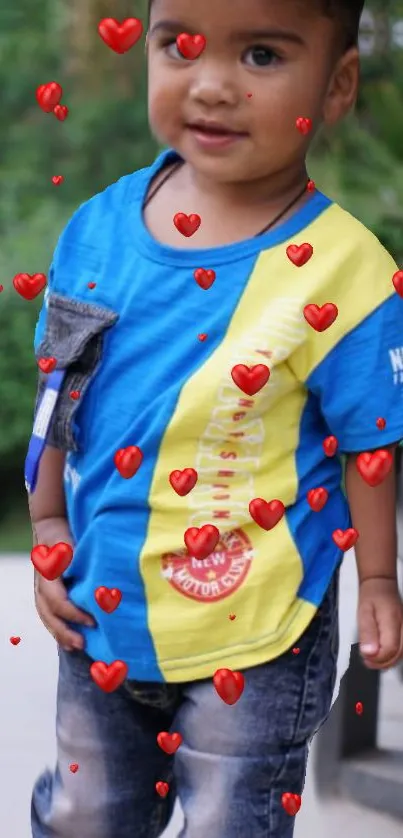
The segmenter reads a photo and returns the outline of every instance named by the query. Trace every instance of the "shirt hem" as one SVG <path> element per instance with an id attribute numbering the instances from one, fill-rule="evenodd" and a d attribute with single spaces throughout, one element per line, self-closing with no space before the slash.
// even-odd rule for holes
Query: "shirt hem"
<path id="1" fill-rule="evenodd" d="M 235 671 L 242 671 L 271 661 L 278 658 L 290 650 L 306 630 L 320 607 L 307 602 L 301 604 L 297 614 L 292 623 L 292 629 L 274 642 L 268 644 L 266 640 L 259 640 L 254 644 L 250 644 L 247 650 L 237 646 L 227 651 L 221 651 L 211 654 L 208 660 L 201 662 L 194 662 L 190 659 L 177 663 L 173 666 L 160 661 L 159 666 L 166 682 L 171 683 L 180 683 L 212 677 L 218 668 L 229 668 Z"/>
<path id="2" fill-rule="evenodd" d="M 377 433 L 366 435 L 364 439 L 362 435 L 352 436 L 340 442 L 339 437 L 335 434 L 339 444 L 338 449 L 339 453 L 345 453 L 343 454 L 365 452 L 371 449 L 381 449 L 388 445 L 397 444 L 403 439 L 403 426 L 398 429 L 392 429 L 378 430 Z"/>
<path id="3" fill-rule="evenodd" d="M 307 601 L 300 601 L 298 609 L 287 632 L 283 634 L 274 641 L 258 639 L 247 647 L 238 645 L 227 650 L 223 649 L 213 651 L 208 655 L 204 655 L 202 659 L 187 658 L 168 662 L 157 660 L 154 672 L 149 660 L 129 660 L 124 655 L 123 658 L 128 667 L 127 679 L 142 682 L 175 683 L 183 683 L 212 678 L 216 670 L 222 668 L 229 668 L 235 671 L 248 669 L 271 661 L 276 659 L 290 650 L 304 633 L 320 607 Z M 92 660 L 102 660 L 107 663 L 113 660 L 112 656 L 99 655 L 98 643 L 90 636 L 91 629 L 79 628 L 86 638 L 85 651 Z"/>

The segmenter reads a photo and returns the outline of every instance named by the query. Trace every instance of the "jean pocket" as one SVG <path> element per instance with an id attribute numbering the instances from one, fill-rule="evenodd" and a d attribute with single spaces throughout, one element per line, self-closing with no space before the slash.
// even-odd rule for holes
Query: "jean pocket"
<path id="1" fill-rule="evenodd" d="M 49 296 L 46 326 L 44 336 L 36 352 L 37 361 L 42 357 L 53 357 L 57 360 L 56 369 L 65 370 L 65 377 L 56 404 L 46 439 L 47 443 L 65 451 L 77 451 L 79 447 L 74 428 L 76 413 L 90 384 L 93 380 L 101 361 L 104 331 L 114 325 L 120 316 L 113 310 L 79 301 L 53 293 Z M 35 409 L 35 416 L 47 383 L 47 375 L 40 371 Z M 80 396 L 75 400 L 70 394 L 76 390 Z"/>

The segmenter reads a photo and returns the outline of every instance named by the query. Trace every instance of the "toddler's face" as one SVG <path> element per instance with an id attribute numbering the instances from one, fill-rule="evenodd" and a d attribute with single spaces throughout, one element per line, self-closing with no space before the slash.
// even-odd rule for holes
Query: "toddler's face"
<path id="1" fill-rule="evenodd" d="M 200 173 L 221 182 L 244 182 L 271 175 L 304 160 L 311 137 L 302 135 L 295 127 L 298 116 L 311 118 L 316 126 L 324 119 L 329 123 L 340 117 L 336 100 L 329 107 L 329 86 L 335 68 L 335 23 L 317 12 L 314 6 L 298 0 L 153 0 L 148 40 L 149 80 L 149 117 L 152 130 L 163 143 L 174 148 Z M 217 123 L 242 135 L 229 142 L 209 141 L 188 126 L 201 120 Z M 177 49 L 176 36 L 182 32 L 203 35 L 208 43 L 197 60 L 186 60 Z M 284 32 L 284 38 L 269 34 Z"/>

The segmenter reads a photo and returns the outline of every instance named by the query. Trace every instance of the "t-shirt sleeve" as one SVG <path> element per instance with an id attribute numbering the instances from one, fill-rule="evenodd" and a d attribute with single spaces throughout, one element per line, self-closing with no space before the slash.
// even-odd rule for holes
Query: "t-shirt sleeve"
<path id="1" fill-rule="evenodd" d="M 338 437 L 339 451 L 343 453 L 369 450 L 400 441 L 403 437 L 403 299 L 395 293 L 389 297 L 358 325 L 338 342 L 313 371 L 306 382 L 307 389 L 318 398 L 321 412 L 331 433 Z M 383 430 L 377 429 L 376 420 L 382 417 L 387 424 Z"/>
<path id="2" fill-rule="evenodd" d="M 84 202 L 73 214 L 60 235 L 55 248 L 51 265 L 48 274 L 47 286 L 35 330 L 34 341 L 34 349 L 36 354 L 45 334 L 48 311 L 48 302 L 51 292 L 68 295 L 67 265 L 70 257 L 76 258 L 83 252 L 87 261 L 90 256 L 98 258 L 99 244 L 110 235 L 111 223 L 118 225 L 120 216 L 129 202 L 141 199 L 144 186 L 150 176 L 150 167 L 146 167 L 131 174 L 125 175 L 98 194 Z M 154 165 L 157 166 L 158 159 Z"/>

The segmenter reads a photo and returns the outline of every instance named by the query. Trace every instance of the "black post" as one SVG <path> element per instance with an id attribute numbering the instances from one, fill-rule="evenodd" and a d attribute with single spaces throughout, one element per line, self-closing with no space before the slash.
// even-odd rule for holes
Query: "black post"
<path id="1" fill-rule="evenodd" d="M 328 718 L 315 738 L 315 760 L 314 769 L 317 788 L 321 794 L 330 794 L 337 792 L 342 760 L 349 757 L 356 756 L 376 748 L 379 699 L 380 675 L 379 671 L 367 669 L 361 661 L 358 644 L 353 644 L 351 651 L 349 667 L 342 679 L 339 694 Z M 357 714 L 356 706 L 360 702 L 363 708 L 362 716 Z"/>
<path id="2" fill-rule="evenodd" d="M 375 749 L 377 744 L 377 731 L 380 684 L 380 671 L 367 669 L 361 659 L 358 644 L 353 644 L 351 652 L 350 665 L 343 680 L 344 684 L 343 709 L 341 731 L 341 739 L 340 758 L 358 756 L 366 751 Z M 362 715 L 357 715 L 356 706 L 359 701 L 362 705 L 363 709 Z"/>

